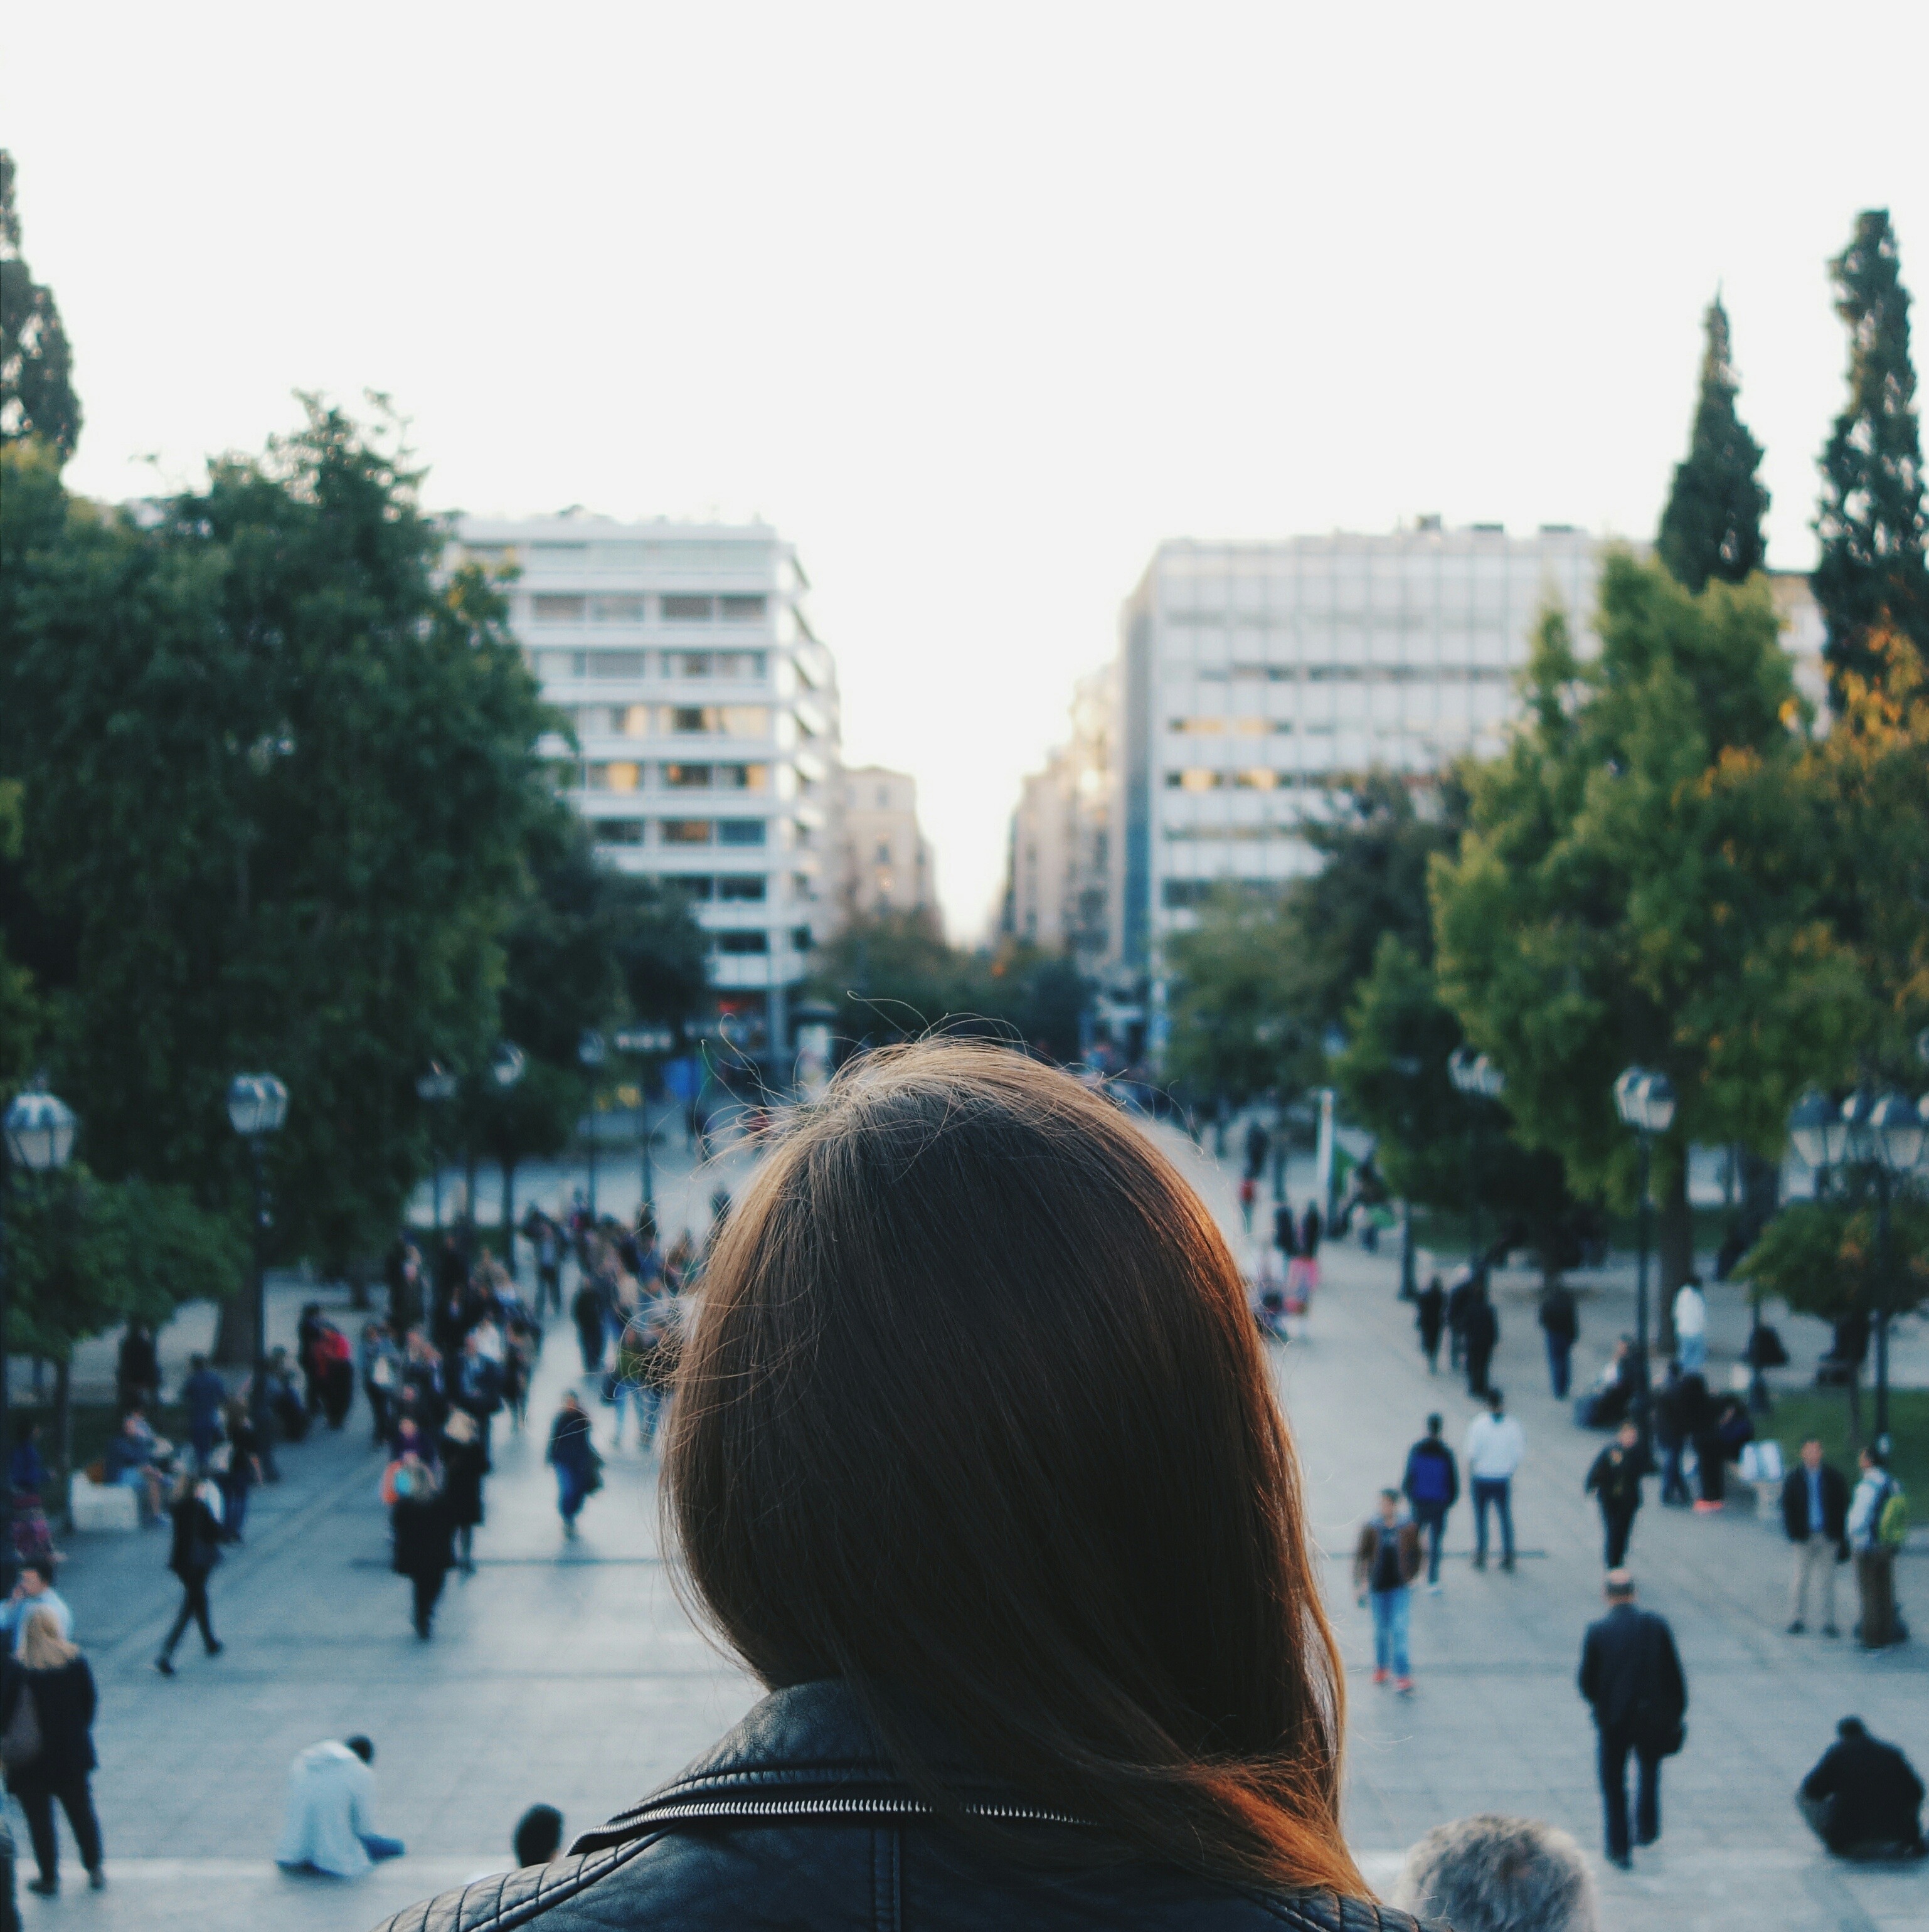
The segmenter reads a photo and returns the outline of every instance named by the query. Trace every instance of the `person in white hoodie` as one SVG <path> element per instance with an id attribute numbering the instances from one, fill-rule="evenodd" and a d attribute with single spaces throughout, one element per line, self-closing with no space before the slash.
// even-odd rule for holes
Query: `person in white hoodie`
<path id="1" fill-rule="evenodd" d="M 1463 1446 L 1463 1459 L 1475 1513 L 1476 1544 L 1474 1568 L 1485 1569 L 1487 1550 L 1487 1522 L 1490 1508 L 1498 1510 L 1502 1544 L 1502 1570 L 1510 1573 L 1514 1569 L 1514 1543 L 1510 1506 L 1510 1481 L 1524 1456 L 1525 1438 L 1518 1421 L 1504 1413 L 1503 1391 L 1495 1387 L 1487 1393 L 1487 1413 L 1477 1416 L 1468 1427 Z"/>
<path id="2" fill-rule="evenodd" d="M 1677 1344 L 1676 1355 L 1684 1374 L 1702 1371 L 1707 1360 L 1707 1306 L 1697 1276 L 1690 1275 L 1679 1287 L 1672 1303 L 1672 1319 Z"/>
<path id="3" fill-rule="evenodd" d="M 355 1877 L 367 1871 L 374 1862 L 403 1855 L 404 1844 L 370 1830 L 374 1792 L 374 1747 L 368 1738 L 356 1736 L 344 1741 L 323 1741 L 300 1752 L 291 1765 L 285 1825 L 275 1855 L 276 1863 L 290 1870 L 307 1868 L 340 1877 Z"/>

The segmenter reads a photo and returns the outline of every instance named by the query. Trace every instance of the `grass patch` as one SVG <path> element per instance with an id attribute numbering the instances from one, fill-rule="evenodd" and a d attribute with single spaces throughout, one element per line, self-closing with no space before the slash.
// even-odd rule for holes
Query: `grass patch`
<path id="1" fill-rule="evenodd" d="M 1846 1390 L 1807 1388 L 1776 1396 L 1772 1412 L 1758 1424 L 1758 1432 L 1779 1442 L 1786 1462 L 1794 1467 L 1802 1442 L 1813 1436 L 1822 1439 L 1827 1457 L 1854 1481 L 1858 1448 L 1874 1435 L 1874 1391 L 1866 1385 L 1859 1391 L 1861 1435 L 1852 1444 Z M 1918 1520 L 1929 1511 L 1929 1390 L 1892 1388 L 1889 1394 L 1890 1432 L 1893 1444 L 1891 1469 L 1910 1495 Z"/>

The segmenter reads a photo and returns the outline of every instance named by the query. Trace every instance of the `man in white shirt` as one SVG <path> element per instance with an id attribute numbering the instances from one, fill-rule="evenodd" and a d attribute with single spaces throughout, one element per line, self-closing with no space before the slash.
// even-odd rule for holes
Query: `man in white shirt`
<path id="1" fill-rule="evenodd" d="M 4 1632 L 13 1653 L 17 1657 L 24 1642 L 26 1623 L 31 1612 L 46 1610 L 55 1616 L 62 1638 L 71 1640 L 73 1623 L 71 1610 L 53 1587 L 51 1560 L 34 1558 L 25 1560 L 10 1597 L 0 1607 L 0 1632 Z"/>
<path id="2" fill-rule="evenodd" d="M 1510 1481 L 1524 1456 L 1525 1438 L 1518 1422 L 1504 1413 L 1503 1392 L 1496 1387 L 1487 1393 L 1487 1413 L 1476 1417 L 1466 1430 L 1462 1454 L 1475 1510 L 1477 1545 L 1473 1567 L 1484 1570 L 1486 1558 L 1488 1513 L 1490 1508 L 1498 1510 L 1502 1540 L 1502 1570 L 1510 1573 L 1514 1568 L 1514 1546 L 1510 1507 Z"/>
<path id="3" fill-rule="evenodd" d="M 1672 1318 L 1677 1344 L 1676 1356 L 1684 1374 L 1702 1370 L 1707 1359 L 1707 1309 L 1697 1277 L 1690 1275 L 1678 1290 L 1672 1306 Z"/>
<path id="4" fill-rule="evenodd" d="M 382 1837 L 370 1829 L 375 1784 L 371 1768 L 374 1747 L 368 1738 L 357 1736 L 343 1742 L 325 1741 L 298 1753 L 291 1767 L 284 1828 L 275 1853 L 276 1863 L 290 1869 L 306 1867 L 334 1876 L 351 1878 L 367 1871 L 374 1862 L 403 1855 L 401 1842 Z"/>

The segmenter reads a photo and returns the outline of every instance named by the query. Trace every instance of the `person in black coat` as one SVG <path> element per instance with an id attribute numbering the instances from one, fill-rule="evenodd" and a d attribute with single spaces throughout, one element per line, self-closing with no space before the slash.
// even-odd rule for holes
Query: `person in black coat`
<path id="1" fill-rule="evenodd" d="M 1550 1287 L 1541 1300 L 1538 1318 L 1545 1335 L 1552 1394 L 1556 1400 L 1565 1400 L 1570 1391 L 1571 1353 L 1580 1333 L 1578 1310 L 1573 1292 L 1558 1280 Z"/>
<path id="2" fill-rule="evenodd" d="M 74 1644 L 62 1638 L 52 1612 L 41 1611 L 29 1616 L 20 1664 L 8 1659 L 0 1664 L 0 1736 L 7 1735 L 21 1696 L 30 1696 L 40 1737 L 39 1748 L 26 1762 L 7 1766 L 5 1787 L 17 1798 L 27 1820 L 39 1872 L 27 1888 L 44 1897 L 58 1892 L 58 1841 L 52 1814 L 56 1799 L 66 1813 L 92 1886 L 98 1890 L 105 1884 L 101 1837 L 88 1782 L 98 1761 L 90 1734 L 98 1698 L 90 1667 Z"/>
<path id="3" fill-rule="evenodd" d="M 1924 1786 L 1900 1749 L 1870 1736 L 1859 1718 L 1846 1717 L 1838 1726 L 1838 1742 L 1829 1748 L 1798 1788 L 1796 1803 L 1804 1817 L 1832 1852 L 1853 1860 L 1922 1857 L 1926 1851 L 1919 1821 Z"/>
<path id="4" fill-rule="evenodd" d="M 170 1509 L 172 1541 L 167 1566 L 182 1582 L 183 1598 L 175 1621 L 155 1661 L 155 1669 L 166 1677 L 175 1675 L 172 1654 L 191 1618 L 198 1625 L 208 1657 L 219 1655 L 224 1648 L 213 1632 L 208 1592 L 208 1578 L 221 1559 L 225 1524 L 209 1505 L 208 1496 L 220 1496 L 214 1484 L 196 1483 L 190 1475 L 184 1475 L 177 1483 Z"/>
<path id="5" fill-rule="evenodd" d="M 1426 1287 L 1416 1295 L 1415 1324 L 1430 1374 L 1437 1372 L 1437 1358 L 1445 1318 L 1446 1297 L 1442 1280 L 1437 1274 L 1431 1276 Z"/>
<path id="6" fill-rule="evenodd" d="M 1642 1501 L 1641 1482 L 1652 1466 L 1641 1448 L 1639 1429 L 1633 1420 L 1624 1420 L 1612 1441 L 1598 1454 L 1586 1478 L 1583 1491 L 1597 1496 L 1604 1530 L 1604 1568 L 1610 1571 L 1618 1569 L 1626 1557 L 1634 1521 Z"/>
<path id="7" fill-rule="evenodd" d="M 457 1565 L 466 1574 L 473 1574 L 472 1542 L 474 1529 L 484 1520 L 484 1482 L 492 1466 L 476 1418 L 464 1408 L 451 1412 L 445 1425 L 441 1447 L 444 1498 L 449 1523 L 455 1538 Z"/>
<path id="8" fill-rule="evenodd" d="M 1501 1336 L 1498 1316 L 1488 1295 L 1484 1276 L 1477 1278 L 1472 1295 L 1466 1306 L 1462 1336 L 1469 1396 L 1484 1400 L 1488 1394 L 1488 1372 L 1492 1354 Z"/>
<path id="9" fill-rule="evenodd" d="M 1664 1618 L 1636 1607 L 1634 1585 L 1625 1570 L 1615 1570 L 1605 1579 L 1609 1614 L 1589 1626 L 1585 1637 L 1578 1680 L 1581 1693 L 1592 1706 L 1598 1733 L 1598 1768 L 1605 1808 L 1606 1857 L 1623 1870 L 1630 1866 L 1626 1766 L 1630 1752 L 1639 1765 L 1634 1841 L 1645 1846 L 1660 1837 L 1660 1761 L 1679 1748 L 1688 1701 L 1688 1690 L 1671 1631 Z"/>
<path id="10" fill-rule="evenodd" d="M 454 1565 L 453 1532 L 440 1472 L 410 1449 L 390 1473 L 393 1538 L 392 1570 L 410 1579 L 412 1587 L 412 1622 L 418 1637 L 426 1641 L 432 1635 L 432 1618 L 449 1568 Z"/>
<path id="11" fill-rule="evenodd" d="M 1802 1444 L 1798 1466 L 1790 1472 L 1783 1486 L 1780 1502 L 1785 1532 L 1796 1552 L 1789 1633 L 1798 1635 L 1805 1630 L 1810 1580 L 1817 1579 L 1826 1636 L 1838 1635 L 1834 1604 L 1836 1567 L 1849 1559 L 1846 1525 L 1850 1501 L 1849 1484 L 1840 1472 L 1825 1462 L 1822 1442 L 1813 1438 Z"/>

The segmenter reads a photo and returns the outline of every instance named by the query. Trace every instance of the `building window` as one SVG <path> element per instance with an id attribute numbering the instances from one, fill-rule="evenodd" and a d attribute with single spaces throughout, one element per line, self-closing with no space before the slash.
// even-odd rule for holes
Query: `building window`
<path id="1" fill-rule="evenodd" d="M 673 674 L 690 678 L 704 678 L 712 675 L 712 655 L 708 652 L 687 652 L 670 654 Z"/>
<path id="2" fill-rule="evenodd" d="M 724 621 L 760 621 L 766 615 L 768 599 L 764 595 L 725 595 L 720 598 L 720 615 Z"/>
<path id="3" fill-rule="evenodd" d="M 650 707 L 644 704 L 633 704 L 611 712 L 611 728 L 623 736 L 646 737 L 651 734 Z"/>
<path id="4" fill-rule="evenodd" d="M 714 654 L 712 659 L 712 674 L 721 679 L 743 681 L 761 681 L 766 676 L 766 653 L 758 652 L 724 652 Z"/>
<path id="5" fill-rule="evenodd" d="M 667 889 L 676 891 L 692 901 L 708 901 L 712 894 L 712 880 L 709 875 L 673 874 L 664 877 L 660 882 Z"/>
<path id="6" fill-rule="evenodd" d="M 562 680 L 582 676 L 584 674 L 584 653 L 549 650 L 533 654 L 533 667 L 539 676 L 546 680 Z"/>
<path id="7" fill-rule="evenodd" d="M 1202 768 L 1192 768 L 1182 770 L 1172 770 L 1166 773 L 1167 788 L 1202 793 L 1216 788 L 1226 782 L 1226 774 Z"/>
<path id="8" fill-rule="evenodd" d="M 644 820 L 628 819 L 600 819 L 590 821 L 594 842 L 598 845 L 619 846 L 640 846 L 644 842 Z"/>
<path id="9" fill-rule="evenodd" d="M 1280 774 L 1270 768 L 1259 767 L 1242 770 L 1235 774 L 1234 782 L 1239 788 L 1268 790 L 1276 788 L 1280 782 Z"/>
<path id="10" fill-rule="evenodd" d="M 890 806 L 890 794 L 888 787 L 881 785 L 878 788 L 877 796 L 877 808 L 880 810 L 889 809 Z"/>
<path id="11" fill-rule="evenodd" d="M 671 788 L 708 789 L 712 782 L 712 767 L 706 764 L 667 764 L 662 767 L 664 785 Z"/>
<path id="12" fill-rule="evenodd" d="M 726 819 L 718 822 L 718 840 L 724 845 L 744 847 L 762 847 L 766 842 L 766 821 L 760 819 Z"/>
<path id="13" fill-rule="evenodd" d="M 724 931 L 716 934 L 718 950 L 722 954 L 742 956 L 766 954 L 770 950 L 768 934 L 763 930 L 753 931 Z"/>
<path id="14" fill-rule="evenodd" d="M 1204 904 L 1211 897 L 1216 881 L 1204 879 L 1167 878 L 1162 883 L 1162 904 L 1166 908 L 1172 910 L 1192 909 Z"/>
<path id="15" fill-rule="evenodd" d="M 665 622 L 708 622 L 712 615 L 712 599 L 708 596 L 666 594 L 661 599 L 661 615 Z"/>
<path id="16" fill-rule="evenodd" d="M 720 721 L 717 707 L 696 706 L 674 706 L 670 712 L 670 730 L 676 734 L 702 734 L 714 733 L 718 729 Z"/>
<path id="17" fill-rule="evenodd" d="M 662 822 L 662 839 L 664 844 L 688 846 L 709 845 L 712 842 L 712 822 L 706 820 L 667 820 Z"/>
<path id="18" fill-rule="evenodd" d="M 588 676 L 601 679 L 638 680 L 646 675 L 646 662 L 644 652 L 602 651 L 586 654 L 585 669 Z"/>
<path id="19" fill-rule="evenodd" d="M 592 622 L 641 624 L 645 618 L 645 600 L 641 595 L 602 594 L 590 597 L 588 616 Z"/>
<path id="20" fill-rule="evenodd" d="M 746 738 L 762 738 L 770 735 L 770 711 L 768 706 L 736 705 L 722 707 L 721 728 L 726 736 Z"/>
<path id="21" fill-rule="evenodd" d="M 586 766 L 587 789 L 624 793 L 634 792 L 640 788 L 641 767 L 630 761 L 593 762 Z"/>
<path id="22" fill-rule="evenodd" d="M 875 846 L 874 862 L 879 865 L 887 866 L 892 862 L 892 848 L 889 841 L 879 841 Z"/>
<path id="23" fill-rule="evenodd" d="M 718 879 L 718 896 L 722 901 L 740 902 L 763 902 L 766 898 L 766 878 L 763 875 L 723 875 Z"/>
<path id="24" fill-rule="evenodd" d="M 810 926 L 804 926 L 793 928 L 790 935 L 790 943 L 794 950 L 800 952 L 809 952 L 814 943 L 814 936 Z"/>
<path id="25" fill-rule="evenodd" d="M 760 792 L 768 788 L 769 767 L 764 764 L 727 764 L 715 766 L 715 782 L 720 789 L 738 789 Z"/>
<path id="26" fill-rule="evenodd" d="M 581 593 L 538 593 L 532 598 L 532 614 L 533 620 L 538 622 L 582 622 L 586 617 L 586 598 Z"/>

